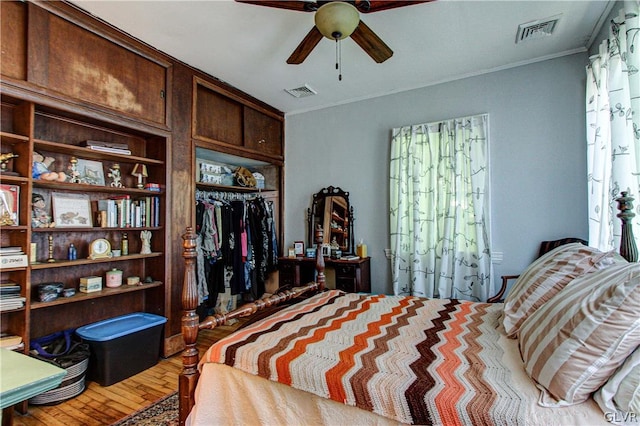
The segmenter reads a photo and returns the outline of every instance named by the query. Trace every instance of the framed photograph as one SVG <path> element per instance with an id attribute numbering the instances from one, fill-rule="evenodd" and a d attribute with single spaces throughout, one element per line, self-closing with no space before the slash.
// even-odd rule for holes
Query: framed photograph
<path id="1" fill-rule="evenodd" d="M 103 164 L 99 161 L 88 160 L 82 159 L 78 159 L 77 166 L 77 170 L 79 174 L 80 183 L 101 186 L 105 186 L 105 181 L 103 168 Z"/>
<path id="2" fill-rule="evenodd" d="M 304 252 L 304 242 L 302 241 L 295 241 L 294 244 L 294 248 L 295 256 L 298 257 L 303 257 L 305 253 Z"/>
<path id="3" fill-rule="evenodd" d="M 323 257 L 330 257 L 331 253 L 331 245 L 327 243 L 323 243 L 321 247 L 322 252 L 321 253 Z"/>
<path id="4" fill-rule="evenodd" d="M 0 184 L 0 226 L 12 225 L 11 226 L 19 225 L 19 196 L 20 188 L 18 185 L 4 184 Z"/>
<path id="5" fill-rule="evenodd" d="M 57 227 L 93 227 L 92 220 L 90 201 L 88 196 L 83 194 L 69 194 L 53 193 L 52 198 L 54 221 Z"/>

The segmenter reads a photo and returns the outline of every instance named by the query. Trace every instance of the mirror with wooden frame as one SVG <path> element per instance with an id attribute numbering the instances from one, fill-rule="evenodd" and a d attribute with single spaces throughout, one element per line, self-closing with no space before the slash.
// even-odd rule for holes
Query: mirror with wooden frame
<path id="1" fill-rule="evenodd" d="M 318 225 L 322 226 L 324 233 L 324 243 L 331 243 L 334 239 L 338 244 L 343 255 L 353 255 L 355 248 L 354 244 L 353 221 L 353 208 L 350 204 L 349 197 L 349 193 L 338 187 L 330 186 L 313 195 L 312 206 L 308 210 L 308 246 L 313 247 L 315 243 L 314 240 L 314 231 Z"/>

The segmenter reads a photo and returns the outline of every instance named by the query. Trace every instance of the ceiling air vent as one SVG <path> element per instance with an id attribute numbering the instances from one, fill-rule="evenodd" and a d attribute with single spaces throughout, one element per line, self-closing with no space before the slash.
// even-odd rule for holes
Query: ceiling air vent
<path id="1" fill-rule="evenodd" d="M 299 98 L 311 96 L 315 95 L 318 93 L 316 91 L 306 84 L 303 86 L 291 89 L 285 89 L 286 93 L 287 92 L 294 97 Z"/>
<path id="2" fill-rule="evenodd" d="M 560 17 L 560 15 L 549 18 L 530 22 L 519 25 L 515 43 L 519 43 L 530 40 L 543 38 L 551 35 L 556 27 L 556 26 Z"/>

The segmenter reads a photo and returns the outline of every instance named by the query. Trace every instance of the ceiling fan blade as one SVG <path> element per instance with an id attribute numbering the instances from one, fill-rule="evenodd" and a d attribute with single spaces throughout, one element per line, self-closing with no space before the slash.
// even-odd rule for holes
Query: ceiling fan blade
<path id="1" fill-rule="evenodd" d="M 351 34 L 351 38 L 372 58 L 378 63 L 382 63 L 388 59 L 393 55 L 393 52 L 361 19 L 355 31 Z"/>
<path id="2" fill-rule="evenodd" d="M 405 1 L 383 0 L 356 0 L 355 5 L 360 12 L 365 13 L 369 13 L 395 8 L 430 2 L 436 0 L 413 0 Z"/>
<path id="3" fill-rule="evenodd" d="M 299 64 L 303 62 L 323 37 L 319 30 L 314 26 L 309 32 L 287 60 L 286 62 L 289 64 Z"/>
<path id="4" fill-rule="evenodd" d="M 317 10 L 318 6 L 315 1 L 293 0 L 278 1 L 276 0 L 235 0 L 236 2 L 269 7 L 291 10 L 307 12 L 311 12 Z"/>

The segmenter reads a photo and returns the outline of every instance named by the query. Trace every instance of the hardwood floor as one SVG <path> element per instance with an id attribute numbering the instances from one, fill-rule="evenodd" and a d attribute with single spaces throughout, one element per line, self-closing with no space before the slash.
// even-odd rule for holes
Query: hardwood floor
<path id="1" fill-rule="evenodd" d="M 16 411 L 13 424 L 17 426 L 86 426 L 110 425 L 176 391 L 178 387 L 178 376 L 182 369 L 182 359 L 180 353 L 166 359 L 161 358 L 157 365 L 111 386 L 103 387 L 94 382 L 88 381 L 86 390 L 75 398 L 54 406 L 36 406 L 30 405 L 27 414 L 23 415 Z M 204 330 L 199 333 L 198 344 L 200 355 L 213 343 L 238 328 L 241 323 L 230 326 L 224 326 L 211 330 Z"/>

